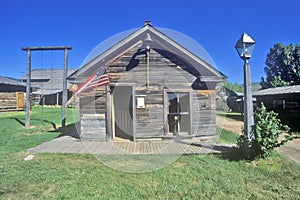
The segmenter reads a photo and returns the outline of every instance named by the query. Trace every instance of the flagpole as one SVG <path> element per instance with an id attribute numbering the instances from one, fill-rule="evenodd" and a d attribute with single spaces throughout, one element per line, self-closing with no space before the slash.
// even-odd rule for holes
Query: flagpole
<path id="1" fill-rule="evenodd" d="M 112 133 L 111 129 L 112 125 L 111 118 L 111 100 L 110 85 L 108 84 L 105 85 L 106 89 L 106 137 L 107 141 L 111 141 L 112 137 Z M 104 58 L 103 60 L 104 64 L 103 69 L 104 67 L 104 72 L 106 72 L 107 74 L 106 69 L 107 68 L 106 65 Z"/>
<path id="2" fill-rule="evenodd" d="M 106 140 L 109 141 L 112 139 L 112 134 L 111 110 L 111 98 L 109 82 L 109 78 L 106 72 L 106 65 L 104 59 L 103 60 L 104 63 L 102 67 L 100 67 L 100 71 L 97 72 L 93 74 L 86 80 L 81 84 L 75 92 L 76 95 L 91 88 L 97 87 L 105 85 L 106 99 L 106 105 L 105 120 L 106 136 Z"/>
<path id="3" fill-rule="evenodd" d="M 110 86 L 108 85 L 106 85 L 106 131 L 107 141 L 109 141 L 112 139 L 111 135 L 112 137 L 111 126 L 111 108 L 110 91 Z"/>

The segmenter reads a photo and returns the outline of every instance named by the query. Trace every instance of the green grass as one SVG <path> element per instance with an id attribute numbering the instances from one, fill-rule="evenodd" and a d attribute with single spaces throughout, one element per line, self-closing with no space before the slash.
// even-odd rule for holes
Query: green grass
<path id="1" fill-rule="evenodd" d="M 217 115 L 226 116 L 241 116 L 241 113 L 237 112 L 228 112 L 217 110 L 216 113 Z"/>
<path id="2" fill-rule="evenodd" d="M 237 143 L 237 139 L 238 135 L 228 130 L 222 129 L 219 127 L 217 127 L 217 134 L 219 135 L 218 142 L 224 143 L 228 143 L 235 144 Z"/>
<path id="3" fill-rule="evenodd" d="M 33 129 L 25 129 L 15 118 L 23 120 L 24 113 L 0 114 L 0 134 L 1 138 L 0 155 L 0 199 L 300 199 L 300 166 L 277 154 L 267 159 L 250 162 L 242 161 L 231 161 L 224 159 L 222 155 L 194 155 L 182 156 L 172 164 L 154 172 L 136 174 L 121 172 L 107 167 L 91 155 L 36 153 L 31 161 L 23 161 L 28 154 L 27 149 L 38 144 L 56 137 L 60 132 L 46 132 L 53 130 L 53 124 L 43 121 L 45 119 L 59 126 L 60 118 L 60 109 L 33 107 L 32 117 L 39 120 L 32 120 Z M 71 111 L 68 110 L 69 123 L 72 123 Z"/>

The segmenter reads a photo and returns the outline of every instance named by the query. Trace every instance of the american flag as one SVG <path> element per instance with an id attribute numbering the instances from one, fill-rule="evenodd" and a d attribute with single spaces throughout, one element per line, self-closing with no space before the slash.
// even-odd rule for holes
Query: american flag
<path id="1" fill-rule="evenodd" d="M 78 94 L 85 90 L 92 88 L 98 87 L 104 85 L 109 84 L 109 78 L 106 72 L 105 68 L 101 68 L 100 70 L 91 76 L 83 83 L 80 86 L 75 92 L 75 94 Z"/>

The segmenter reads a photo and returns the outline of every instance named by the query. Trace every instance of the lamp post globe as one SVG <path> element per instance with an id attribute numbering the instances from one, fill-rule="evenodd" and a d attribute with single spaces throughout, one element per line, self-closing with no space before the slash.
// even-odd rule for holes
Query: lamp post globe
<path id="1" fill-rule="evenodd" d="M 249 60 L 252 56 L 255 44 L 255 42 L 253 38 L 246 33 L 243 33 L 237 42 L 235 46 L 236 49 L 240 57 L 244 60 Z"/>

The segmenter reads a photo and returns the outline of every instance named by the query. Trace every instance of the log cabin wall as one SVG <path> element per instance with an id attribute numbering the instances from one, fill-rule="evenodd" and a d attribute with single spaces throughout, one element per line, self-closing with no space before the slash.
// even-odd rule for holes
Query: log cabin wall
<path id="1" fill-rule="evenodd" d="M 25 110 L 25 93 L 21 92 L 0 92 L 0 112 L 17 111 Z"/>

